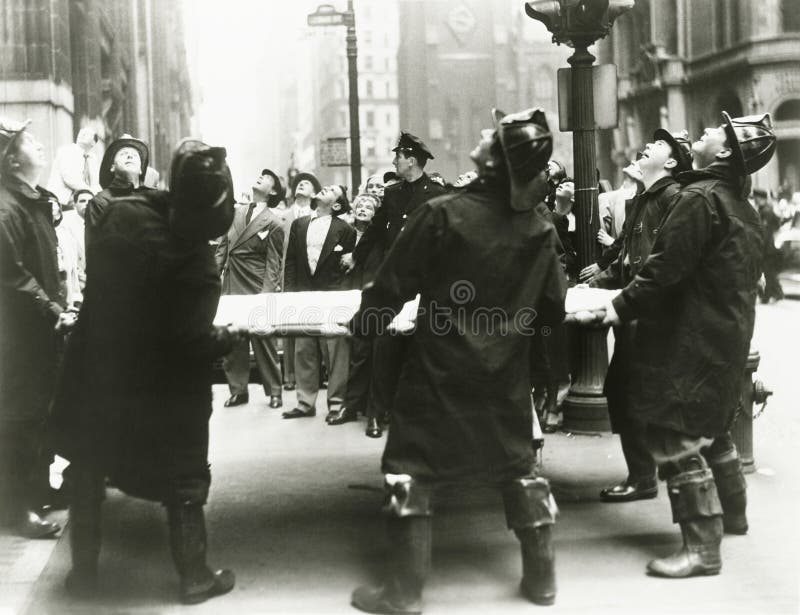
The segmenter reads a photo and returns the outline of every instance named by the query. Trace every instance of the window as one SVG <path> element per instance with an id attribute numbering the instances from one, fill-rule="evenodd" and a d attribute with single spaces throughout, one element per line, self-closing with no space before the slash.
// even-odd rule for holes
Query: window
<path id="1" fill-rule="evenodd" d="M 368 98 L 372 98 L 373 96 L 373 83 L 371 80 L 367 80 L 366 83 L 366 97 Z"/>
<path id="2" fill-rule="evenodd" d="M 371 55 L 366 55 L 364 58 L 364 62 L 365 70 L 369 71 L 373 70 L 373 56 Z"/>
<path id="3" fill-rule="evenodd" d="M 391 84 L 388 80 L 385 84 L 385 94 L 386 98 L 391 98 Z"/>
<path id="4" fill-rule="evenodd" d="M 342 128 L 346 128 L 347 126 L 347 114 L 344 110 L 340 110 L 342 111 L 339 111 L 339 124 Z"/>
<path id="5" fill-rule="evenodd" d="M 798 10 L 797 0 L 781 0 L 781 8 L 782 26 L 783 32 L 800 32 L 800 10 Z"/>
<path id="6" fill-rule="evenodd" d="M 387 112 L 385 116 L 386 124 L 387 127 L 392 127 L 393 123 L 393 119 L 392 114 L 391 112 Z"/>
<path id="7" fill-rule="evenodd" d="M 374 128 L 375 122 L 375 116 L 374 111 L 370 111 L 372 110 L 366 112 L 366 121 L 367 127 L 372 128 Z"/>
<path id="8" fill-rule="evenodd" d="M 376 149 L 374 145 L 369 145 L 367 148 L 367 156 L 370 157 L 375 157 L 376 155 Z"/>

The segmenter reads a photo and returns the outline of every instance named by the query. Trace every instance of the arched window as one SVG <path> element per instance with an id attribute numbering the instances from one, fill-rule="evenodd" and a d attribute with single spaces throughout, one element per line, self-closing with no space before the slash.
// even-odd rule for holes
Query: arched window
<path id="1" fill-rule="evenodd" d="M 783 102 L 776 110 L 773 119 L 776 121 L 793 121 L 800 120 L 800 99 L 794 99 Z"/>
<path id="2" fill-rule="evenodd" d="M 781 0 L 781 6 L 782 28 L 783 32 L 800 32 L 800 12 L 797 0 Z"/>

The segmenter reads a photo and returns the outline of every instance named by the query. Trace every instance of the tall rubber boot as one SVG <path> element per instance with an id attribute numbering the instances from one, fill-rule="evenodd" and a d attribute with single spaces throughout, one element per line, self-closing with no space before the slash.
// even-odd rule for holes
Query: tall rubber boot
<path id="1" fill-rule="evenodd" d="M 358 587 L 352 594 L 351 603 L 355 608 L 370 613 L 393 614 L 422 614 L 422 592 L 431 564 L 432 538 L 432 514 L 429 489 L 419 486 L 410 476 L 389 484 L 387 476 L 387 504 L 383 510 L 388 514 L 387 531 L 390 547 L 388 576 L 383 585 Z"/>
<path id="2" fill-rule="evenodd" d="M 206 531 L 203 506 L 199 504 L 182 504 L 167 506 L 170 535 L 170 544 L 173 560 L 180 577 L 180 596 L 182 604 L 197 604 L 231 591 L 235 584 L 234 572 L 228 569 L 213 571 L 206 564 Z"/>
<path id="3" fill-rule="evenodd" d="M 69 532 L 72 566 L 65 583 L 67 589 L 72 595 L 86 596 L 96 592 L 98 579 L 98 563 L 102 538 L 102 503 L 105 497 L 104 477 L 92 471 L 70 466 L 65 475 L 65 486 L 70 495 L 69 518 Z"/>
<path id="4" fill-rule="evenodd" d="M 508 527 L 514 531 L 521 544 L 523 575 L 520 586 L 522 594 L 531 602 L 540 605 L 554 605 L 556 594 L 555 569 L 555 552 L 552 540 L 552 529 L 557 513 L 557 507 L 550 491 L 548 480 L 540 477 L 519 479 L 507 484 L 503 490 L 503 495 Z"/>
<path id="5" fill-rule="evenodd" d="M 683 538 L 683 546 L 678 552 L 668 557 L 651 561 L 647 567 L 648 573 L 655 576 L 678 578 L 705 575 L 717 575 L 721 569 L 720 545 L 723 531 L 722 522 L 722 510 L 711 469 L 703 469 L 680 473 L 671 478 L 667 483 L 673 514 L 673 521 L 680 524 Z"/>
<path id="6" fill-rule="evenodd" d="M 748 523 L 746 515 L 747 500 L 746 491 L 747 486 L 742 467 L 741 460 L 736 450 L 734 449 L 719 457 L 707 459 L 713 474 L 723 512 L 723 526 L 724 532 L 729 534 L 744 535 L 748 530 Z"/>

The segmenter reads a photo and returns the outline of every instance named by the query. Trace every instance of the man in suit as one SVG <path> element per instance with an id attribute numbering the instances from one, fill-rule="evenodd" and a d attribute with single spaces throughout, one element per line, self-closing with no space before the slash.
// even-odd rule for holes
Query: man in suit
<path id="1" fill-rule="evenodd" d="M 393 161 L 400 182 L 385 186 L 382 205 L 350 258 L 343 259 L 343 264 L 350 269 L 356 266 L 363 266 L 373 250 L 377 251 L 381 261 L 393 244 L 406 222 L 421 205 L 430 199 L 447 193 L 445 188 L 432 180 L 424 171 L 427 161 L 434 158 L 427 146 L 417 137 L 407 132 L 402 132 L 394 151 L 396 155 Z M 366 435 L 375 438 L 382 436 L 379 417 L 387 417 L 391 407 L 405 353 L 406 339 L 401 336 L 384 336 L 375 339 L 370 405 Z"/>
<path id="2" fill-rule="evenodd" d="M 217 262 L 222 274 L 222 293 L 230 295 L 253 294 L 279 291 L 281 279 L 284 233 L 282 221 L 272 210 L 281 200 L 283 192 L 279 177 L 269 169 L 264 169 L 252 187 L 253 202 L 237 208 L 233 222 L 227 234 L 222 237 L 217 249 Z M 265 393 L 270 397 L 269 407 L 276 408 L 282 407 L 281 375 L 276 343 L 273 338 L 252 338 L 249 343 L 245 341 L 240 342 L 225 359 L 223 364 L 232 397 L 223 404 L 227 407 L 244 404 L 249 401 L 248 389 L 249 369 L 249 345 L 251 343 Z"/>
<path id="3" fill-rule="evenodd" d="M 314 216 L 304 216 L 294 221 L 290 229 L 284 275 L 286 292 L 342 290 L 345 273 L 340 262 L 343 255 L 351 253 L 355 246 L 356 231 L 337 216 L 350 208 L 343 186 L 334 185 L 324 187 L 314 198 L 316 212 Z M 329 374 L 327 394 L 329 415 L 336 415 L 344 402 L 348 374 L 349 352 L 349 341 L 344 338 L 297 338 L 295 345 L 295 367 L 298 407 L 283 413 L 283 417 L 288 419 L 314 416 L 317 395 L 320 387 L 319 372 L 322 344 L 326 344 L 329 355 Z"/>

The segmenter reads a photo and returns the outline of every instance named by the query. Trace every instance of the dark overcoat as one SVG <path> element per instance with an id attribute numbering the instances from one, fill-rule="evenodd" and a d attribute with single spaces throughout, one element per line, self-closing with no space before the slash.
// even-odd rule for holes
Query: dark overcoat
<path id="1" fill-rule="evenodd" d="M 84 222 L 85 244 L 87 247 L 93 238 L 93 231 L 105 215 L 112 201 L 116 199 L 138 193 L 148 193 L 154 190 L 144 185 L 136 187 L 130 182 L 115 176 L 112 180 L 108 187 L 96 194 L 89 202 L 86 209 Z"/>
<path id="2" fill-rule="evenodd" d="M 388 306 L 389 316 L 420 292 L 420 310 L 400 376 L 382 466 L 384 473 L 406 473 L 418 479 L 469 479 L 499 481 L 529 475 L 533 462 L 529 356 L 532 335 L 542 334 L 540 323 L 562 321 L 566 284 L 558 253 L 558 239 L 554 228 L 535 211 L 515 212 L 510 208 L 508 195 L 481 180 L 470 185 L 465 191 L 437 198 L 421 206 L 412 216 L 378 272 L 374 284 L 363 291 L 362 305 L 352 324 L 354 332 L 363 333 L 376 321 L 376 312 Z"/>
<path id="3" fill-rule="evenodd" d="M 169 192 L 153 191 L 115 201 L 94 231 L 96 236 L 89 248 L 95 263 L 87 276 L 84 301 L 75 330 L 70 337 L 54 406 L 54 434 L 58 452 L 67 459 L 98 467 L 120 488 L 131 495 L 164 502 L 171 484 L 180 479 L 208 480 L 208 422 L 211 412 L 212 361 L 230 350 L 230 344 L 219 337 L 212 324 L 220 294 L 219 276 L 211 247 L 205 242 L 186 242 L 171 232 L 168 223 Z"/>
<path id="4" fill-rule="evenodd" d="M 683 187 L 676 197 L 655 241 L 650 256 L 636 276 L 613 302 L 622 322 L 638 319 L 633 341 L 635 356 L 632 362 L 628 402 L 643 422 L 669 428 L 691 436 L 717 437 L 728 430 L 740 400 L 741 384 L 754 325 L 756 289 L 761 263 L 761 241 L 759 217 L 744 195 L 744 184 L 725 163 L 716 163 L 703 170 L 683 173 L 678 178 Z"/>
<path id="5" fill-rule="evenodd" d="M 43 420 L 47 414 L 55 381 L 57 356 L 57 336 L 54 329 L 58 316 L 65 306 L 65 293 L 60 281 L 57 257 L 57 239 L 53 223 L 52 202 L 57 200 L 54 195 L 41 188 L 36 190 L 10 177 L 0 183 L 0 421 Z"/>
<path id="6" fill-rule="evenodd" d="M 420 205 L 433 198 L 445 194 L 445 188 L 432 180 L 424 172 L 421 177 L 412 182 L 402 181 L 386 187 L 381 207 L 377 210 L 371 224 L 359 242 L 353 254 L 354 259 L 357 264 L 363 264 L 372 251 L 376 251 L 381 261 L 391 247 L 410 216 Z"/>
<path id="7" fill-rule="evenodd" d="M 282 269 L 284 250 L 284 222 L 271 208 L 265 207 L 258 215 L 253 217 L 248 224 L 246 220 L 249 205 L 244 205 L 236 208 L 233 222 L 229 230 L 220 240 L 216 252 L 218 266 L 222 272 L 222 293 L 228 295 L 244 295 L 278 291 L 281 287 Z"/>

